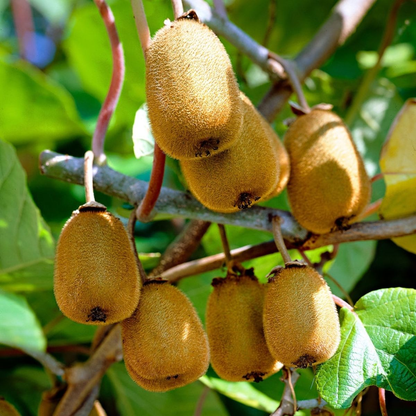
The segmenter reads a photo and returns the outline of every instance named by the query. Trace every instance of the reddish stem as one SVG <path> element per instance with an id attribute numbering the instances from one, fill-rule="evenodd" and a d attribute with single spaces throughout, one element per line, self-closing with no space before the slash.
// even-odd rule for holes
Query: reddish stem
<path id="1" fill-rule="evenodd" d="M 113 61 L 113 69 L 111 82 L 109 90 L 99 115 L 92 142 L 92 148 L 97 161 L 100 165 L 105 162 L 104 145 L 105 137 L 111 117 L 116 108 L 123 84 L 125 69 L 123 49 L 119 39 L 118 33 L 115 24 L 114 16 L 109 6 L 102 0 L 94 0 L 99 10 L 105 24 L 110 41 Z"/>
<path id="2" fill-rule="evenodd" d="M 380 408 L 382 415 L 383 416 L 388 416 L 386 404 L 385 393 L 385 389 L 381 388 L 379 388 L 379 400 Z"/>
<path id="3" fill-rule="evenodd" d="M 363 212 L 362 212 L 356 217 L 351 222 L 351 223 L 355 223 L 356 222 L 361 221 L 378 211 L 382 203 L 383 199 L 379 199 L 373 202 L 368 205 L 367 205 Z"/>
<path id="4" fill-rule="evenodd" d="M 152 170 L 148 188 L 146 193 L 137 210 L 136 214 L 139 221 L 148 221 L 151 213 L 155 205 L 160 193 L 162 185 L 164 173 L 166 155 L 162 151 L 155 142 L 154 151 L 154 156 Z"/>
<path id="5" fill-rule="evenodd" d="M 36 45 L 34 35 L 34 30 L 32 13 L 30 5 L 27 0 L 11 0 L 11 5 L 15 29 L 18 40 L 20 56 L 24 59 L 27 60 L 30 55 L 34 58 L 36 53 Z"/>
<path id="6" fill-rule="evenodd" d="M 343 307 L 347 308 L 349 311 L 354 312 L 354 308 L 346 302 L 340 298 L 335 295 L 332 295 L 333 299 L 335 304 L 342 308 Z"/>
<path id="7" fill-rule="evenodd" d="M 384 173 L 381 173 L 377 174 L 371 178 L 371 183 L 373 183 L 383 178 L 384 177 Z"/>

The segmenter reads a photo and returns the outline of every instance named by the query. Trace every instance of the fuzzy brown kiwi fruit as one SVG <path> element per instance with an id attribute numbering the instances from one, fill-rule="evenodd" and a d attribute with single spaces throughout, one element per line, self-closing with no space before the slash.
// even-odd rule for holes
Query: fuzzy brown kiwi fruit
<path id="1" fill-rule="evenodd" d="M 280 194 L 286 187 L 288 183 L 290 175 L 290 159 L 287 151 L 284 145 L 274 130 L 267 121 L 262 117 L 263 124 L 266 130 L 272 139 L 272 140 L 275 145 L 275 150 L 280 169 L 280 173 L 278 182 L 276 186 L 272 192 L 268 195 L 266 199 L 271 198 Z"/>
<path id="2" fill-rule="evenodd" d="M 84 205 L 74 212 L 63 228 L 58 242 L 55 261 L 54 290 L 57 303 L 63 314 L 76 322 L 95 325 L 106 325 L 121 321 L 133 313 L 139 300 L 141 284 L 135 255 L 128 235 L 121 221 L 109 212 L 100 204 L 93 202 Z"/>
<path id="3" fill-rule="evenodd" d="M 145 283 L 139 304 L 134 314 L 128 319 L 122 322 L 122 333 L 124 356 L 126 367 L 133 380 L 143 388 L 150 391 L 163 392 L 186 385 L 196 380 L 206 372 L 209 364 L 209 349 L 207 337 L 195 309 L 187 297 L 178 289 L 165 281 L 152 280 Z"/>
<path id="4" fill-rule="evenodd" d="M 218 375 L 222 378 L 229 381 L 252 381 L 259 382 L 280 370 L 282 364 L 272 357 L 269 351 L 264 337 L 262 316 L 265 286 L 260 284 L 251 269 L 244 271 L 240 276 L 229 272 L 226 278 L 215 278 L 212 283 L 214 288 L 208 300 L 206 315 L 206 325 L 211 354 L 211 364 Z"/>
<path id="5" fill-rule="evenodd" d="M 332 230 L 347 228 L 349 222 L 363 210 L 369 202 L 371 191 L 371 185 L 362 160 L 352 140 L 350 133 L 340 117 L 332 112 L 316 109 L 305 115 L 300 116 L 290 127 L 285 135 L 284 142 L 290 157 L 291 167 L 290 179 L 287 187 L 289 201 L 294 216 L 300 224 L 310 231 L 319 234 L 326 233 Z"/>
<path id="6" fill-rule="evenodd" d="M 156 33 L 146 54 L 146 93 L 149 119 L 154 137 L 160 148 L 167 154 L 173 158 L 182 160 L 210 156 L 229 148 L 239 137 L 242 125 L 242 112 L 238 86 L 229 57 L 218 37 L 205 25 L 199 22 L 195 12 L 191 10 L 185 16 L 167 24 Z"/>
<path id="7" fill-rule="evenodd" d="M 0 416 L 20 416 L 20 414 L 13 405 L 8 402 L 2 397 L 0 397 Z"/>
<path id="8" fill-rule="evenodd" d="M 278 268 L 267 285 L 264 304 L 263 320 L 265 336 L 269 350 L 274 357 L 288 367 L 298 367 L 303 368 L 325 362 L 334 355 L 340 342 L 340 327 L 338 315 L 329 287 L 319 273 L 310 267 L 298 262 L 290 262 L 283 268 Z"/>
<path id="9" fill-rule="evenodd" d="M 279 163 L 275 150 L 276 146 L 275 138 L 270 136 L 260 115 L 246 96 L 241 94 L 244 112 L 244 123 L 241 136 L 233 147 L 209 158 L 195 160 L 184 160 L 180 161 L 183 174 L 192 193 L 203 205 L 214 211 L 228 213 L 251 207 L 254 203 L 266 200 L 272 192 L 276 189 L 280 173 Z"/>

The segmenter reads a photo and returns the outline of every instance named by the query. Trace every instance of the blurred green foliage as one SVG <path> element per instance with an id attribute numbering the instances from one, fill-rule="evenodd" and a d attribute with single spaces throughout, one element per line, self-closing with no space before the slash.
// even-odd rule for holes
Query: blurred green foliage
<path id="1" fill-rule="evenodd" d="M 0 342 L 12 347 L 44 349 L 46 340 L 49 347 L 60 348 L 57 357 L 68 364 L 86 359 L 79 349 L 88 346 L 96 329 L 75 323 L 61 316 L 52 292 L 54 241 L 73 210 L 84 202 L 84 193 L 81 187 L 51 180 L 40 175 L 37 159 L 40 151 L 46 148 L 80 157 L 90 146 L 91 137 L 100 108 L 109 87 L 112 67 L 109 43 L 104 26 L 94 3 L 88 0 L 31 0 L 36 34 L 36 54 L 32 54 L 34 65 L 20 60 L 10 0 L 0 0 L 0 318 Z M 348 120 L 356 143 L 365 160 L 370 176 L 379 173 L 379 152 L 391 123 L 405 99 L 416 96 L 416 3 L 408 1 L 400 10 L 394 38 L 383 59 L 381 70 L 365 95 L 365 100 L 356 112 L 351 112 L 351 102 L 359 89 L 364 72 L 374 64 L 392 0 L 377 0 L 354 34 L 320 69 L 315 70 L 305 82 L 304 91 L 311 106 L 325 101 L 334 105 L 334 110 Z M 211 369 L 202 381 L 165 394 L 148 393 L 140 388 L 128 377 L 123 364 L 115 364 L 108 372 L 103 382 L 101 399 L 109 415 L 192 415 L 205 385 L 210 387 L 201 415 L 264 415 L 271 411 L 280 398 L 283 386 L 277 374 L 257 385 L 222 382 Z M 149 180 L 152 157 L 134 158 L 132 136 L 135 114 L 145 101 L 145 68 L 129 0 L 110 0 L 126 58 L 126 77 L 119 103 L 106 138 L 106 149 L 110 166 L 126 174 L 145 180 Z M 336 1 L 226 0 L 230 19 L 261 44 L 269 29 L 267 47 L 285 57 L 294 57 L 308 42 L 325 20 Z M 360 242 L 342 245 L 336 258 L 325 269 L 357 300 L 371 290 L 394 286 L 415 288 L 416 258 L 389 242 Z M 26 356 L 14 356 L 7 346 L 0 348 L 0 394 L 15 405 L 23 416 L 35 416 L 42 391 L 51 387 L 51 381 L 38 363 Z M 182 219 L 137 225 L 137 247 L 146 268 L 150 270 L 184 224 Z M 241 89 L 257 104 L 270 86 L 267 75 L 225 40 Z M 212 278 L 225 275 L 224 269 L 181 280 L 178 285 L 189 296 L 203 321 Z M 143 0 L 152 35 L 162 26 L 165 19 L 173 17 L 169 0 Z M 227 226 L 231 249 L 270 240 L 271 234 Z M 300 400 L 318 397 L 313 370 L 302 370 L 296 390 Z M 283 262 L 278 253 L 247 262 L 245 267 L 253 267 L 262 283 L 271 268 Z M 194 258 L 218 253 L 222 250 L 217 228 L 211 226 Z M 416 407 L 388 396 L 391 414 L 416 415 Z M 164 185 L 182 189 L 175 161 L 168 161 Z M 122 202 L 97 193 L 97 199 L 119 215 L 129 215 Z M 287 104 L 273 125 L 281 138 L 286 130 L 283 121 L 292 116 Z M 284 193 L 264 205 L 289 210 Z M 364 396 L 364 415 L 379 415 L 378 407 Z M 374 184 L 373 201 L 384 195 L 383 180 Z M 317 262 L 327 247 L 307 254 L 311 261 Z M 275 7 L 275 19 L 269 23 L 271 7 Z M 301 258 L 298 252 L 292 251 L 292 258 Z"/>

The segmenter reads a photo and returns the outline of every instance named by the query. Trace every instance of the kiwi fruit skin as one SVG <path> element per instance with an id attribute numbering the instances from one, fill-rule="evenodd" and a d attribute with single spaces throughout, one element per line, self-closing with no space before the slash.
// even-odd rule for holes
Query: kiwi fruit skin
<path id="1" fill-rule="evenodd" d="M 312 268 L 301 263 L 295 262 L 286 264 L 286 268 L 279 268 L 274 276 L 267 285 L 264 304 L 263 320 L 265 336 L 269 350 L 274 357 L 288 367 L 298 367 L 303 368 L 325 362 L 335 354 L 340 342 L 340 325 L 337 311 L 329 287 L 319 273 Z"/>
<path id="2" fill-rule="evenodd" d="M 76 322 L 94 325 L 106 325 L 118 322 L 129 317 L 134 312 L 139 300 L 141 284 L 135 255 L 128 235 L 121 221 L 104 208 L 92 208 L 85 205 L 74 213 L 64 226 L 58 241 L 55 260 L 54 285 L 54 291 L 56 300 L 60 309 L 64 315 Z"/>
<path id="3" fill-rule="evenodd" d="M 209 364 L 209 349 L 208 340 L 199 318 L 191 302 L 180 290 L 165 281 L 152 280 L 145 283 L 139 304 L 134 314 L 128 319 L 122 322 L 122 335 L 125 365 L 132 379 L 144 389 L 156 392 L 163 392 L 183 386 L 196 380 L 206 372 Z"/>
<path id="4" fill-rule="evenodd" d="M 263 307 L 265 286 L 260 284 L 250 269 L 239 275 L 229 273 L 226 278 L 215 278 L 212 283 L 214 288 L 208 299 L 206 315 L 206 325 L 211 354 L 211 364 L 218 375 L 226 381 L 252 381 L 259 382 L 280 370 L 282 364 L 272 357 L 269 351 L 264 337 L 263 324 Z"/>
<path id="5" fill-rule="evenodd" d="M 218 37 L 205 25 L 191 18 L 182 18 L 166 25 L 156 33 L 146 53 L 146 90 L 148 113 L 153 135 L 160 148 L 172 158 L 183 160 L 211 156 L 228 148 L 236 141 L 241 132 L 243 116 L 238 86 L 229 57 Z"/>
<path id="6" fill-rule="evenodd" d="M 300 116 L 290 127 L 285 135 L 284 143 L 290 157 L 291 165 L 290 179 L 287 187 L 289 202 L 294 216 L 299 223 L 308 230 L 319 235 L 338 229 L 348 228 L 349 222 L 363 210 L 369 202 L 371 194 L 371 185 L 362 160 L 355 146 L 350 133 L 340 117 L 332 112 L 316 109 L 305 115 Z"/>
<path id="7" fill-rule="evenodd" d="M 262 117 L 245 95 L 241 94 L 244 112 L 244 123 L 242 133 L 235 145 L 221 153 L 205 159 L 180 160 L 181 169 L 190 190 L 197 200 L 211 210 L 224 213 L 230 213 L 251 207 L 255 203 L 268 199 L 270 194 L 276 189 L 279 180 L 280 168 L 275 149 L 276 147 L 275 138 L 271 137 L 263 122 Z"/>
<path id="8" fill-rule="evenodd" d="M 20 416 L 20 414 L 13 405 L 8 402 L 2 397 L 0 397 L 0 415 L 3 416 Z"/>

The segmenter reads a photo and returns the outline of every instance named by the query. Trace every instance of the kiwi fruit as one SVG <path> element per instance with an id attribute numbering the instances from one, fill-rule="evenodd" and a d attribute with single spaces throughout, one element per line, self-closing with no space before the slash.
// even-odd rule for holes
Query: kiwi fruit
<path id="1" fill-rule="evenodd" d="M 212 283 L 213 291 L 208 299 L 206 315 L 206 325 L 211 354 L 211 364 L 218 375 L 225 380 L 232 381 L 252 381 L 259 382 L 280 370 L 282 364 L 272 357 L 268 349 L 264 336 L 262 318 L 265 286 L 260 284 L 254 275 L 251 268 L 238 275 L 229 272 L 226 278 L 215 278 Z"/>
<path id="2" fill-rule="evenodd" d="M 284 143 L 290 157 L 291 168 L 290 177 L 287 189 L 289 202 L 294 216 L 299 223 L 308 230 L 318 235 L 339 229 L 347 229 L 348 225 L 357 215 L 361 213 L 369 202 L 371 193 L 371 185 L 362 160 L 354 144 L 350 133 L 340 117 L 329 111 L 315 109 L 308 114 L 298 117 L 285 134 Z"/>
<path id="3" fill-rule="evenodd" d="M 54 290 L 57 303 L 63 314 L 74 321 L 85 324 L 100 325 L 106 325 L 121 321 L 131 316 L 137 305 L 140 294 L 141 282 L 133 248 L 127 233 L 121 221 L 113 215 L 102 205 L 95 202 L 85 204 L 74 212 L 64 226 L 58 241 L 55 261 L 54 284 Z"/>
<path id="4" fill-rule="evenodd" d="M 2 397 L 0 397 L 0 415 L 3 416 L 20 416 L 20 414 L 13 405 L 8 402 Z"/>
<path id="5" fill-rule="evenodd" d="M 280 171 L 279 162 L 275 150 L 276 146 L 275 139 L 266 128 L 261 116 L 246 96 L 241 94 L 244 112 L 244 127 L 237 144 L 221 153 L 205 159 L 180 160 L 181 169 L 190 190 L 197 200 L 213 211 L 228 213 L 251 207 L 255 203 L 268 199 L 269 195 L 276 189 L 279 179 Z"/>
<path id="6" fill-rule="evenodd" d="M 200 320 L 191 302 L 180 290 L 163 280 L 150 280 L 144 284 L 139 304 L 133 315 L 128 319 L 122 322 L 122 335 L 125 365 L 132 379 L 144 389 L 156 392 L 163 392 L 186 385 L 196 380 L 206 372 L 209 364 L 209 350 L 208 341 Z"/>
<path id="7" fill-rule="evenodd" d="M 277 268 L 274 275 L 267 285 L 264 304 L 263 321 L 265 335 L 268 347 L 273 357 L 289 367 L 298 367 L 303 368 L 325 362 L 334 355 L 340 342 L 340 327 L 338 315 L 330 290 L 325 281 L 315 269 L 298 262 L 286 263 L 284 268 Z"/>
<path id="8" fill-rule="evenodd" d="M 238 86 L 229 57 L 217 36 L 205 25 L 199 22 L 195 12 L 192 10 L 180 18 L 167 24 L 156 33 L 146 53 L 146 90 L 148 113 L 152 131 L 155 139 L 160 148 L 171 157 L 179 160 L 211 156 L 228 148 L 236 141 L 240 134 L 243 116 Z"/>

